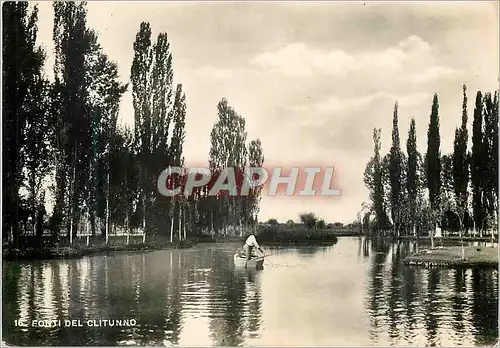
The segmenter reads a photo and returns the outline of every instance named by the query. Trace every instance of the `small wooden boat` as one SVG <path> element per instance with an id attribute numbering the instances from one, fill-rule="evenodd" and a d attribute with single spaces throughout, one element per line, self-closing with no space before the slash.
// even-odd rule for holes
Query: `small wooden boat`
<path id="1" fill-rule="evenodd" d="M 252 255 L 252 257 L 247 262 L 246 256 L 245 254 L 238 252 L 234 255 L 234 263 L 236 267 L 256 268 L 260 269 L 263 268 L 264 259 L 265 257 L 264 256 L 260 256 Z"/>

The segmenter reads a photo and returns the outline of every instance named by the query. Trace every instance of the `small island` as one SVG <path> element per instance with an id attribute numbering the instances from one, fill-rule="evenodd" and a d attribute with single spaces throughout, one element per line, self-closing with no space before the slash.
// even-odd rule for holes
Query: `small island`
<path id="1" fill-rule="evenodd" d="M 457 268 L 498 268 L 499 251 L 497 247 L 464 247 L 462 251 L 462 246 L 453 246 L 430 249 L 425 249 L 405 258 L 403 262 L 407 265 L 412 266 L 442 267 Z"/>
<path id="2" fill-rule="evenodd" d="M 329 223 L 312 212 L 299 214 L 299 223 L 292 220 L 281 223 L 276 219 L 272 218 L 264 222 L 258 223 L 253 226 L 236 231 L 229 229 L 222 233 L 205 233 L 197 237 L 197 242 L 215 242 L 219 243 L 242 242 L 247 238 L 250 233 L 255 234 L 259 243 L 263 246 L 320 245 L 326 246 L 336 244 L 339 236 L 360 236 L 360 227 L 354 223 L 345 225 L 339 222 Z"/>
<path id="3" fill-rule="evenodd" d="M 332 245 L 337 243 L 339 236 L 352 236 L 359 235 L 359 228 L 351 224 L 345 226 L 341 223 L 327 223 L 322 219 L 316 216 L 313 212 L 308 213 L 299 214 L 300 222 L 297 223 L 289 219 L 286 223 L 280 223 L 275 219 L 270 219 L 265 223 L 259 225 L 256 234 L 258 241 L 263 245 Z"/>

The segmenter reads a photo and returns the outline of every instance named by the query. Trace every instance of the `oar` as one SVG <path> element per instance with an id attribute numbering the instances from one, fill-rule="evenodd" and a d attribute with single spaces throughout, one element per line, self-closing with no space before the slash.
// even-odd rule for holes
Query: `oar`
<path id="1" fill-rule="evenodd" d="M 274 267 L 274 264 L 272 262 L 272 260 L 271 262 L 268 258 L 267 260 L 271 263 L 272 267 Z M 271 255 L 266 255 L 264 252 L 264 257 L 270 256 Z"/>

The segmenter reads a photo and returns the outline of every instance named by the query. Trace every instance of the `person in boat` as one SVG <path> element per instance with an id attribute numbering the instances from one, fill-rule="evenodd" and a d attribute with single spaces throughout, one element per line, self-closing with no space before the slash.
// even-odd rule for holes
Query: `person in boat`
<path id="1" fill-rule="evenodd" d="M 249 260 L 251 259 L 251 256 L 254 249 L 255 248 L 261 252 L 262 253 L 264 252 L 258 243 L 254 234 L 250 234 L 246 240 L 243 249 L 246 255 L 246 259 Z"/>

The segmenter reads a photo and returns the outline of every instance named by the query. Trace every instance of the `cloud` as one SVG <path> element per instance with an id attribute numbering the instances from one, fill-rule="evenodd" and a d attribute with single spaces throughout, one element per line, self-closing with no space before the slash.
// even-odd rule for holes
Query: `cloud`
<path id="1" fill-rule="evenodd" d="M 438 80 L 443 79 L 458 77 L 462 75 L 461 71 L 449 67 L 441 66 L 432 66 L 427 68 L 423 71 L 418 73 L 414 73 L 409 76 L 409 80 L 413 83 L 419 84 L 433 82 Z"/>
<path id="2" fill-rule="evenodd" d="M 427 101 L 432 97 L 432 94 L 424 92 L 406 93 L 396 94 L 388 92 L 376 92 L 378 93 L 349 98 L 342 98 L 337 96 L 333 96 L 321 101 L 307 105 L 303 104 L 290 107 L 290 110 L 294 112 L 315 112 L 321 114 L 327 113 L 329 114 L 350 112 L 368 109 L 371 105 L 383 100 L 393 103 L 397 101 L 400 106 L 415 106 Z"/>
<path id="3" fill-rule="evenodd" d="M 198 76 L 206 78 L 215 79 L 226 79 L 231 77 L 232 75 L 232 69 L 222 68 L 206 65 L 196 70 L 195 73 Z"/>
<path id="4" fill-rule="evenodd" d="M 308 77 L 320 74 L 335 75 L 345 75 L 352 72 L 383 70 L 393 72 L 403 70 L 409 67 L 416 67 L 429 62 L 432 58 L 430 45 L 417 36 L 411 36 L 399 42 L 395 46 L 370 51 L 350 53 L 339 49 L 330 50 L 313 48 L 304 43 L 293 43 L 275 51 L 262 53 L 253 58 L 251 63 L 260 69 L 289 76 Z"/>
<path id="5" fill-rule="evenodd" d="M 253 59 L 252 63 L 265 70 L 268 70 L 291 76 L 311 76 L 322 70 L 328 73 L 338 73 L 343 69 L 347 69 L 353 66 L 354 62 L 352 56 L 340 50 L 324 51 L 326 50 L 313 49 L 302 43 L 292 43 L 283 48 L 273 52 L 263 53 L 258 55 Z"/>

